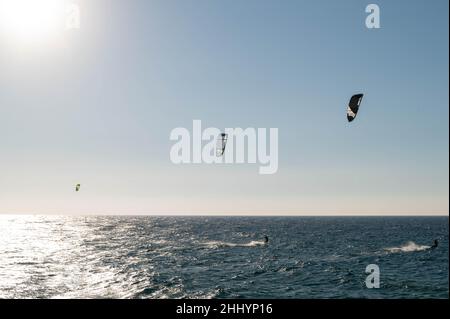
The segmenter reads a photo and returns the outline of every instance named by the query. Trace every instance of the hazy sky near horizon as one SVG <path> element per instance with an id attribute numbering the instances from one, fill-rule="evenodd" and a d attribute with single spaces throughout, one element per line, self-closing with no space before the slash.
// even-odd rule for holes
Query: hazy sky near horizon
<path id="1" fill-rule="evenodd" d="M 80 29 L 66 31 L 35 44 L 17 43 L 4 31 L 0 36 L 0 213 L 112 213 L 135 214 L 153 213 L 296 214 L 448 214 L 449 153 L 448 0 L 376 1 L 278 1 L 261 0 L 229 1 L 219 0 L 139 1 L 73 0 L 81 9 Z M 170 131 L 178 126 L 191 129 L 194 118 L 201 120 L 204 127 L 279 128 L 279 169 L 275 175 L 259 175 L 256 164 L 213 165 L 201 164 L 174 165 L 168 153 L 174 142 L 169 140 Z M 345 109 L 351 94 L 365 93 L 360 113 L 354 122 L 347 124 Z M 370 30 L 365 27 L 366 5 L 377 3 L 381 10 L 381 29 Z M 81 192 L 74 192 L 75 183 L 81 183 Z"/>

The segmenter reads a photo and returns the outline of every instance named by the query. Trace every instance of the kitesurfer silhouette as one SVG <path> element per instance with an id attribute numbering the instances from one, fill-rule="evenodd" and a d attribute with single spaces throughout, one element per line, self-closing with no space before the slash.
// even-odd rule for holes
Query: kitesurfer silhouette
<path id="1" fill-rule="evenodd" d="M 435 239 L 432 246 L 431 245 L 430 249 L 434 249 L 438 247 L 438 241 L 439 240 Z"/>

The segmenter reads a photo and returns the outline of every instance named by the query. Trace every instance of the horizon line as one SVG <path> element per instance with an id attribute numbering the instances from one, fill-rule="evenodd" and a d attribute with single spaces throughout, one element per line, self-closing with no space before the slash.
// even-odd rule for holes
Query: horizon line
<path id="1" fill-rule="evenodd" d="M 56 213 L 30 212 L 8 213 L 0 212 L 0 216 L 23 216 L 27 215 L 40 216 L 80 216 L 84 217 L 93 216 L 124 216 L 135 217 L 139 216 L 172 217 L 449 217 L 450 213 L 435 213 L 427 214 L 421 213 L 417 214 L 413 213 L 382 213 L 378 214 L 374 213 L 362 214 L 335 214 L 331 213 L 317 214 L 303 214 L 297 213 L 290 214 L 282 213 L 278 214 L 272 213 L 197 213 Z"/>

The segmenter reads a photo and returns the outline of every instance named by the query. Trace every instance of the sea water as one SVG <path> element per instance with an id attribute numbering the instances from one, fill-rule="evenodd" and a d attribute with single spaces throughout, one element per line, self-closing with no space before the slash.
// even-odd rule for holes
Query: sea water
<path id="1" fill-rule="evenodd" d="M 448 217 L 193 217 L 131 216 L 26 216 L 0 215 L 0 298 L 449 298 L 448 259 Z M 376 264 L 380 270 L 380 288 L 367 288 L 365 271 L 368 264 Z M 439 239 L 439 245 L 435 250 L 430 247 L 434 239 Z M 265 245 L 263 237 L 267 235 L 270 241 Z"/>

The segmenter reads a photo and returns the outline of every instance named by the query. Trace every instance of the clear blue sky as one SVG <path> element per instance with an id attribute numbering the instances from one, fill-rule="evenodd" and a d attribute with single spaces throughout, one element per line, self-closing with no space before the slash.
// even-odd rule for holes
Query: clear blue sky
<path id="1" fill-rule="evenodd" d="M 76 1 L 81 9 L 81 29 L 65 32 L 63 38 L 38 46 L 19 48 L 7 41 L 0 41 L 0 213 L 157 213 L 346 214 L 448 214 L 449 106 L 448 0 L 426 1 L 274 1 L 258 0 L 236 1 L 201 0 L 159 1 Z M 279 127 L 279 169 L 276 175 L 260 176 L 255 165 L 174 165 L 169 161 L 170 131 L 176 127 L 191 127 L 193 119 L 201 119 L 205 127 Z M 345 108 L 350 95 L 361 92 L 366 93 L 360 113 L 352 124 L 346 123 Z M 365 6 L 370 3 L 379 4 L 381 11 L 381 29 L 371 31 L 365 27 Z M 76 194 L 73 189 L 79 181 L 83 190 Z"/>

